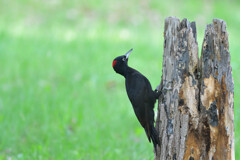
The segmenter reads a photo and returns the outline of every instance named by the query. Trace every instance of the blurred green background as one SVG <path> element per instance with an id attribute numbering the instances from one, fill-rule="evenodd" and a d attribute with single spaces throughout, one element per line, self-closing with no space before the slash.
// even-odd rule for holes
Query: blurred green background
<path id="1" fill-rule="evenodd" d="M 0 0 L 0 7 L 0 149 L 0 159 L 78 159 L 101 159 L 148 160 L 154 158 L 152 144 L 148 143 L 145 133 L 137 121 L 125 91 L 124 79 L 112 70 L 112 60 L 117 56 L 123 54 L 131 48 L 135 48 L 129 60 L 129 65 L 137 69 L 147 77 L 154 88 L 159 84 L 161 76 L 163 44 L 163 35 L 164 19 L 169 16 L 176 16 L 181 19 L 186 17 L 191 21 L 196 21 L 198 34 L 199 51 L 200 51 L 206 24 L 211 23 L 213 18 L 220 18 L 226 21 L 229 34 L 231 58 L 231 62 L 235 84 L 235 137 L 236 151 L 240 149 L 239 140 L 239 117 L 240 111 L 239 107 L 240 91 L 239 86 L 240 74 L 236 73 L 240 71 L 239 45 L 240 29 L 240 2 L 232 0 L 227 2 L 210 0 L 200 1 L 183 0 L 179 1 L 149 0 L 116 1 L 104 0 L 74 0 L 70 1 L 56 0 L 20 0 L 16 1 Z M 237 151 L 235 159 L 240 159 L 240 155 Z"/>

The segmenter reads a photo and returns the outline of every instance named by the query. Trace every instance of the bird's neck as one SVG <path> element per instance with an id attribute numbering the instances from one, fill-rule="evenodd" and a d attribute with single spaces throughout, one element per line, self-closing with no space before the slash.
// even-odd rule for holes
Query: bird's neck
<path id="1" fill-rule="evenodd" d="M 136 71 L 136 70 L 128 66 L 125 67 L 127 68 L 125 68 L 123 76 L 126 78 L 130 76 L 131 74 L 132 76 L 132 73 Z"/>
<path id="2" fill-rule="evenodd" d="M 126 78 L 129 73 L 129 72 L 131 69 L 128 65 L 124 65 L 119 73 L 120 74 Z"/>

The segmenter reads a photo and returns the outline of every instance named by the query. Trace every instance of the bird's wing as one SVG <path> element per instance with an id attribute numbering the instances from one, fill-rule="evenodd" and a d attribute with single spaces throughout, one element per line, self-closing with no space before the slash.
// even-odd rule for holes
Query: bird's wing
<path id="1" fill-rule="evenodd" d="M 126 79 L 126 85 L 127 93 L 129 98 L 132 103 L 133 104 L 137 105 L 137 104 L 141 103 L 141 104 L 145 102 L 153 101 L 153 104 L 155 99 L 154 97 L 151 85 L 147 78 L 140 73 L 136 71 L 131 76 L 131 78 Z"/>
<path id="2" fill-rule="evenodd" d="M 137 72 L 135 72 L 132 76 L 130 80 L 129 78 L 126 82 L 126 85 L 128 96 L 132 104 L 136 115 L 138 119 L 141 124 L 145 129 L 146 132 L 149 138 L 150 135 L 150 128 L 149 124 L 151 124 L 155 121 L 153 120 L 154 116 L 153 114 L 154 114 L 153 110 L 155 98 L 154 97 L 151 85 L 147 78 L 142 75 L 141 73 Z"/>
<path id="3" fill-rule="evenodd" d="M 140 73 L 136 71 L 135 71 L 130 75 L 131 76 L 126 78 L 126 87 L 128 96 L 132 104 L 137 118 L 140 123 L 145 130 L 146 134 L 148 138 L 149 142 L 151 142 L 151 138 L 155 145 L 156 139 L 153 132 L 154 126 L 154 112 L 153 110 L 156 99 L 155 95 L 150 84 L 150 83 L 147 78 Z"/>
<path id="4" fill-rule="evenodd" d="M 146 103 L 144 104 L 145 112 L 145 125 L 144 129 L 145 128 L 148 139 L 150 139 L 151 133 L 151 129 L 154 124 L 154 114 L 153 105 L 155 105 L 150 103 Z"/>

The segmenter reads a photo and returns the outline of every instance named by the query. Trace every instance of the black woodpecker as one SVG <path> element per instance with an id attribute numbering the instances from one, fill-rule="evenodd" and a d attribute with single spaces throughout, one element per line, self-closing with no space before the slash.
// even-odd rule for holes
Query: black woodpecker
<path id="1" fill-rule="evenodd" d="M 148 139 L 151 144 L 151 139 L 152 141 L 154 146 L 155 152 L 156 150 L 157 145 L 160 145 L 158 134 L 154 126 L 154 112 L 153 108 L 156 101 L 161 94 L 161 91 L 156 90 L 154 92 L 149 81 L 146 77 L 136 70 L 128 66 L 128 60 L 129 56 L 133 49 L 131 49 L 124 55 L 115 58 L 113 61 L 112 65 L 115 72 L 125 77 L 125 85 L 127 93 L 127 94 L 132 105 L 136 116 L 141 125 L 144 129 L 148 138 Z"/>

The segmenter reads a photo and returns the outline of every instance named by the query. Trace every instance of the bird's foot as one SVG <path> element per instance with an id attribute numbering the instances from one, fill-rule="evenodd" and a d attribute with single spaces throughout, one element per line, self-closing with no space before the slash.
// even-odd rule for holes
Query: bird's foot
<path id="1" fill-rule="evenodd" d="M 161 84 L 159 84 L 154 91 L 155 93 L 156 98 L 157 100 L 162 93 L 161 88 Z"/>
<path id="2" fill-rule="evenodd" d="M 159 84 L 154 91 L 157 92 L 159 92 L 161 88 L 161 84 Z"/>

